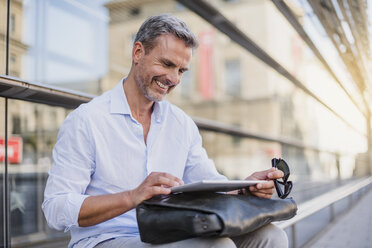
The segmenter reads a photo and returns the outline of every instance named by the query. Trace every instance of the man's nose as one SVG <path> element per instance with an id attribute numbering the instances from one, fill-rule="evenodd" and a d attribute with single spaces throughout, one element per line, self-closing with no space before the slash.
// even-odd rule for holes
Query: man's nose
<path id="1" fill-rule="evenodd" d="M 179 83 L 181 76 L 181 74 L 180 74 L 178 69 L 172 69 L 170 73 L 168 75 L 168 81 L 173 85 L 177 85 Z"/>

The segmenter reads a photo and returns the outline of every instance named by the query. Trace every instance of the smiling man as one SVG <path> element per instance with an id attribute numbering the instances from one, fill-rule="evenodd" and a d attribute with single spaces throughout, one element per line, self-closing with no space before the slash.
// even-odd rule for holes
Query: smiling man
<path id="1" fill-rule="evenodd" d="M 153 247 L 140 241 L 136 218 L 135 207 L 143 201 L 157 195 L 170 193 L 170 187 L 206 179 L 215 180 L 227 180 L 218 173 L 202 146 L 200 134 L 194 122 L 183 111 L 163 99 L 167 94 L 180 83 L 183 73 L 189 68 L 193 48 L 197 47 L 197 41 L 184 22 L 170 15 L 152 16 L 144 22 L 137 33 L 132 50 L 132 66 L 129 75 L 118 83 L 116 87 L 70 113 L 62 125 L 53 152 L 53 165 L 49 173 L 42 207 L 48 224 L 53 228 L 72 232 L 69 247 L 99 248 L 112 247 Z M 273 225 L 268 225 L 252 233 L 240 237 L 230 238 L 207 239 L 197 238 L 156 246 L 157 247 L 287 247 L 287 238 L 284 232 Z M 258 197 L 270 198 L 274 192 L 274 184 L 272 179 L 283 177 L 282 171 L 272 169 L 254 173 L 248 179 L 261 179 L 269 182 L 250 187 L 250 193 Z"/>

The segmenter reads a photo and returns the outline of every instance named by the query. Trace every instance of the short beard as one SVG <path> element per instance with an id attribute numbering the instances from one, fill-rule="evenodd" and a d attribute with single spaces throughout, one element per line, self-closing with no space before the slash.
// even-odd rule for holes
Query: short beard
<path id="1" fill-rule="evenodd" d="M 150 87 L 153 80 L 154 82 L 155 78 L 154 78 L 149 82 L 151 83 L 147 85 L 143 82 L 147 81 L 142 78 L 139 77 L 135 79 L 137 85 L 140 89 L 144 96 L 150 101 L 157 102 L 161 101 L 165 99 L 166 95 L 164 95 L 159 99 L 151 93 Z"/>

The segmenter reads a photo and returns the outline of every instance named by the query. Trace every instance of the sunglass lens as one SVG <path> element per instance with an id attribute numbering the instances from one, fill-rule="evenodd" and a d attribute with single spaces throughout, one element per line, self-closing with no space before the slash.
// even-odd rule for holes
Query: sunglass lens
<path id="1" fill-rule="evenodd" d="M 282 160 L 280 160 L 279 163 L 276 164 L 276 166 L 279 170 L 283 171 L 284 175 L 286 176 L 290 174 L 289 166 Z"/>

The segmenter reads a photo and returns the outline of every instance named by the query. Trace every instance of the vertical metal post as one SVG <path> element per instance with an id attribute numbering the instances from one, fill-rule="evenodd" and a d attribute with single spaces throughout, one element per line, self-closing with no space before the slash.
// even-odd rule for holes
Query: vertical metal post
<path id="1" fill-rule="evenodd" d="M 353 204 L 352 197 L 353 194 L 350 194 L 348 198 L 349 202 L 349 209 L 353 208 L 352 207 L 352 202 Z"/>
<path id="2" fill-rule="evenodd" d="M 371 113 L 369 110 L 368 105 L 367 107 L 366 105 L 367 109 L 366 125 L 368 150 L 367 153 L 367 174 L 370 175 L 372 174 L 372 163 L 371 165 L 372 159 L 372 142 L 371 125 Z"/>
<path id="3" fill-rule="evenodd" d="M 333 222 L 335 218 L 335 213 L 334 204 L 333 202 L 330 206 L 330 222 Z"/>
<path id="4" fill-rule="evenodd" d="M 337 176 L 337 183 L 340 183 L 341 181 L 341 177 L 340 162 L 340 154 L 338 153 L 336 153 L 336 160 Z"/>
<path id="5" fill-rule="evenodd" d="M 9 99 L 5 98 L 5 115 L 4 119 L 5 123 L 5 135 L 4 144 L 5 148 L 4 161 L 3 187 L 3 224 L 2 222 L 3 228 L 4 244 L 3 244 L 6 248 L 10 247 L 10 233 L 9 208 L 10 204 L 8 184 L 8 100 Z M 7 0 L 6 28 L 6 48 L 5 55 L 6 53 L 5 59 L 6 57 L 5 66 L 5 74 L 9 76 L 9 54 L 10 28 L 9 30 L 10 24 L 10 0 Z"/>
<path id="6" fill-rule="evenodd" d="M 9 49 L 10 31 L 10 0 L 7 1 L 7 5 L 6 28 L 6 42 L 5 61 L 5 74 L 8 75 L 9 75 L 9 51 L 10 53 Z"/>
<path id="7" fill-rule="evenodd" d="M 292 236 L 292 247 L 295 248 L 297 247 L 296 240 L 296 231 L 295 224 L 292 224 L 291 228 Z"/>
<path id="8" fill-rule="evenodd" d="M 4 204 L 3 208 L 4 210 L 4 244 L 6 248 L 10 247 L 10 232 L 9 209 L 10 203 L 9 190 L 8 185 L 9 187 L 8 178 L 9 178 L 8 171 L 8 98 L 5 98 L 5 139 L 4 141 L 5 145 L 4 166 L 5 164 L 4 177 L 4 190 L 3 194 Z"/>

